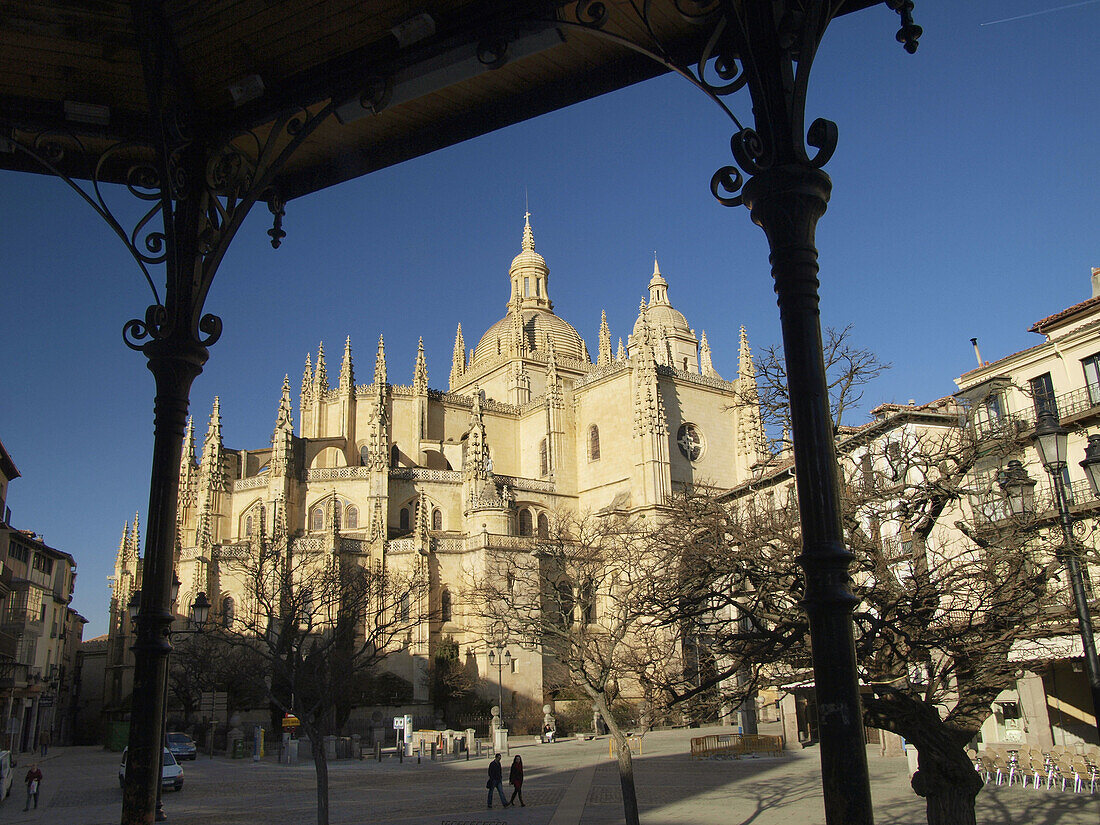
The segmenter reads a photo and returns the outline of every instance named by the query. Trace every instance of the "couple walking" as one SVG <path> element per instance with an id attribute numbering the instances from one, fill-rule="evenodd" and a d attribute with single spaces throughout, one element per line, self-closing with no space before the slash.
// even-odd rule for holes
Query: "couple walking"
<path id="1" fill-rule="evenodd" d="M 514 788 L 510 801 L 505 800 L 502 784 L 502 777 L 501 754 L 497 753 L 489 765 L 486 786 L 488 790 L 487 807 L 492 809 L 492 798 L 494 789 L 498 793 L 503 807 L 507 807 L 514 802 L 518 795 L 520 806 L 526 806 L 522 799 L 523 767 L 522 760 L 519 755 L 515 756 L 509 772 L 509 782 Z"/>

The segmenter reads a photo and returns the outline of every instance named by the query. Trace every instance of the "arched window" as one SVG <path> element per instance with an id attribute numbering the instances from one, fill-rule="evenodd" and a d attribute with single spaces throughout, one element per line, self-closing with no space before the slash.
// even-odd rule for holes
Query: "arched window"
<path id="1" fill-rule="evenodd" d="M 444 588 L 441 593 L 440 602 L 440 607 L 441 621 L 448 622 L 452 620 L 452 598 L 449 589 Z"/>
<path id="2" fill-rule="evenodd" d="M 228 628 L 232 626 L 235 616 L 235 605 L 234 600 L 231 596 L 227 596 L 223 599 L 222 606 L 222 621 L 223 627 Z"/>
<path id="3" fill-rule="evenodd" d="M 312 590 L 307 587 L 300 590 L 300 605 L 301 621 L 308 622 L 313 612 L 313 597 Z"/>
<path id="4" fill-rule="evenodd" d="M 538 538 L 547 539 L 549 530 L 548 518 L 545 513 L 540 513 L 537 520 Z"/>
<path id="5" fill-rule="evenodd" d="M 432 525 L 431 529 L 435 531 L 441 531 L 443 528 L 443 519 L 441 510 L 437 508 L 432 511 Z"/>
<path id="6" fill-rule="evenodd" d="M 399 528 L 402 530 L 408 530 L 410 526 L 410 513 L 409 508 L 405 507 L 400 509 L 399 518 Z"/>
<path id="7" fill-rule="evenodd" d="M 519 535 L 524 536 L 531 536 L 533 533 L 532 515 L 529 509 L 525 508 L 520 510 L 519 515 Z"/>
<path id="8" fill-rule="evenodd" d="M 362 466 L 367 466 L 369 462 L 369 448 L 366 444 L 360 447 L 360 458 Z"/>
<path id="9" fill-rule="evenodd" d="M 579 596 L 581 611 L 581 620 L 584 625 L 595 623 L 597 616 L 596 589 L 593 581 L 589 579 L 585 581 L 581 588 Z"/>
<path id="10" fill-rule="evenodd" d="M 311 511 L 310 528 L 311 530 L 316 531 L 323 530 L 325 525 L 324 510 L 322 506 L 317 506 Z"/>
<path id="11" fill-rule="evenodd" d="M 252 536 L 253 532 L 253 517 L 250 513 L 245 520 L 245 524 L 244 535 L 248 537 Z"/>
<path id="12" fill-rule="evenodd" d="M 549 466 L 547 440 L 545 438 L 540 440 L 539 447 L 539 456 L 540 476 L 546 476 L 549 472 Z"/>
<path id="13" fill-rule="evenodd" d="M 344 525 L 346 529 L 358 529 L 358 508 L 354 505 L 349 505 L 345 511 Z"/>
<path id="14" fill-rule="evenodd" d="M 394 444 L 391 449 L 391 467 L 397 467 L 399 463 L 400 453 L 398 446 Z"/>
<path id="15" fill-rule="evenodd" d="M 601 455 L 600 450 L 600 438 L 598 426 L 594 424 L 589 428 L 588 438 L 589 454 L 589 461 L 593 462 L 600 460 Z"/>
<path id="16" fill-rule="evenodd" d="M 559 607 L 562 625 L 568 627 L 573 625 L 575 619 L 574 612 L 575 604 L 572 585 L 567 581 L 562 581 L 558 586 L 558 593 Z"/>
<path id="17" fill-rule="evenodd" d="M 408 594 L 405 594 L 401 597 L 399 611 L 399 618 L 402 620 L 408 620 L 410 616 L 410 598 Z"/>

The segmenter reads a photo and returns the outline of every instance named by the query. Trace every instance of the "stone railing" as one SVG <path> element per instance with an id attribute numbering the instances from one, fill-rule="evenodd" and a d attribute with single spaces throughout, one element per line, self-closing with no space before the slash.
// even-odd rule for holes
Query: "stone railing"
<path id="1" fill-rule="evenodd" d="M 436 552 L 451 553 L 456 553 L 466 551 L 466 540 L 461 538 L 441 538 L 437 537 L 432 539 L 432 545 Z"/>
<path id="2" fill-rule="evenodd" d="M 574 381 L 573 390 L 579 389 L 608 377 L 630 370 L 630 364 L 629 360 L 625 359 L 620 361 L 614 361 L 609 364 L 594 369 L 586 375 Z"/>
<path id="3" fill-rule="evenodd" d="M 554 482 L 541 480 L 499 475 L 494 475 L 493 478 L 499 484 L 506 485 L 515 490 L 521 490 L 531 492 L 555 493 L 555 486 Z"/>
<path id="4" fill-rule="evenodd" d="M 246 478 L 234 481 L 232 487 L 233 492 L 237 493 L 268 486 L 269 475 L 261 475 Z"/>
<path id="5" fill-rule="evenodd" d="M 345 538 L 340 538 L 340 552 L 342 553 L 368 555 L 370 551 L 371 542 L 368 540 Z"/>
<path id="6" fill-rule="evenodd" d="M 390 540 L 385 543 L 385 552 L 388 554 L 403 554 L 412 553 L 416 551 L 415 539 L 408 537 Z"/>
<path id="7" fill-rule="evenodd" d="M 201 553 L 201 549 L 195 545 L 191 547 L 185 547 L 181 549 L 180 556 L 180 561 L 188 561 L 200 557 Z"/>
<path id="8" fill-rule="evenodd" d="M 323 536 L 302 536 L 293 540 L 291 547 L 293 553 L 319 553 L 324 552 L 327 548 L 327 537 Z"/>
<path id="9" fill-rule="evenodd" d="M 666 365 L 656 364 L 656 372 L 660 375 L 664 375 L 686 382 L 728 391 L 733 391 L 737 388 L 735 383 L 718 378 L 680 370 Z"/>
<path id="10" fill-rule="evenodd" d="M 393 468 L 388 472 L 391 479 L 418 481 L 428 481 L 450 483 L 461 483 L 463 474 L 459 471 L 422 468 Z"/>
<path id="11" fill-rule="evenodd" d="M 225 544 L 214 547 L 214 559 L 221 560 L 244 559 L 250 557 L 251 553 L 251 544 L 247 541 L 234 544 Z"/>
<path id="12" fill-rule="evenodd" d="M 305 479 L 308 482 L 337 480 L 364 479 L 370 478 L 371 468 L 363 466 L 347 466 L 334 468 L 318 468 L 306 470 Z"/>

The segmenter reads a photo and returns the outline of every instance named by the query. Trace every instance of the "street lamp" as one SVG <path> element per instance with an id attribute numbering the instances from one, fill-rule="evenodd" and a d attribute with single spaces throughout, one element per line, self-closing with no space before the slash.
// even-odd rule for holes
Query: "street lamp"
<path id="1" fill-rule="evenodd" d="M 1100 736 L 1100 670 L 1083 579 L 1072 529 L 1073 523 L 1063 477 L 1067 464 L 1068 431 L 1059 425 L 1054 413 L 1047 408 L 1039 412 L 1033 439 L 1041 462 L 1051 476 L 1055 502 L 1063 535 L 1063 543 L 1059 553 L 1068 570 L 1092 698 L 1094 722 Z M 1029 478 L 1018 461 L 1011 461 L 1007 470 L 999 474 L 999 481 L 1009 497 L 1010 504 L 1022 503 L 1026 497 L 1024 490 L 1029 484 L 1033 491 L 1035 482 Z M 1084 468 L 1095 493 L 1100 496 L 1100 440 L 1100 436 L 1090 436 L 1085 459 L 1080 464 Z M 1014 513 L 1023 514 L 1022 509 Z"/>
<path id="2" fill-rule="evenodd" d="M 498 706 L 500 714 L 500 729 L 506 729 L 503 713 L 503 698 L 502 675 L 504 664 L 511 665 L 512 656 L 506 645 L 506 640 L 501 636 L 497 636 L 491 643 L 488 655 L 488 661 L 491 666 L 495 664 L 498 668 Z"/>

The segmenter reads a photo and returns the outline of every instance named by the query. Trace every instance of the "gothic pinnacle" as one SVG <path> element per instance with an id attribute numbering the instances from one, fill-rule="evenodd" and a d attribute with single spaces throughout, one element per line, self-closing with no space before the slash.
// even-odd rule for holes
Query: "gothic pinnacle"
<path id="1" fill-rule="evenodd" d="M 459 323 L 457 328 L 456 337 L 454 345 L 450 383 L 452 388 L 458 383 L 465 371 L 466 364 L 465 359 L 465 345 L 463 337 L 461 324 Z"/>
<path id="2" fill-rule="evenodd" d="M 601 311 L 601 321 L 599 333 L 599 344 L 597 366 L 605 366 L 610 363 L 612 358 L 610 333 L 607 321 L 606 311 Z"/>
<path id="3" fill-rule="evenodd" d="M 311 358 L 310 354 L 307 352 L 304 371 L 301 388 L 301 399 L 304 406 L 312 397 L 313 372 Z"/>
<path id="4" fill-rule="evenodd" d="M 700 373 L 707 376 L 715 376 L 716 374 L 713 367 L 711 350 L 704 330 L 701 334 L 700 347 Z"/>
<path id="5" fill-rule="evenodd" d="M 384 392 L 387 381 L 387 375 L 383 336 L 380 333 L 377 347 L 374 380 L 379 392 Z"/>
<path id="6" fill-rule="evenodd" d="M 327 391 L 329 387 L 324 351 L 323 340 L 319 345 L 316 371 L 314 377 L 314 383 L 319 389 L 318 395 Z"/>
<path id="7" fill-rule="evenodd" d="M 346 339 L 339 380 L 339 390 L 346 392 L 354 390 L 354 373 L 350 334 Z"/>
<path id="8" fill-rule="evenodd" d="M 414 373 L 414 386 L 418 392 L 422 392 L 426 391 L 428 383 L 428 376 L 422 336 L 418 343 L 418 350 Z"/>
<path id="9" fill-rule="evenodd" d="M 285 374 L 282 389 L 282 393 L 277 416 L 276 430 L 292 431 L 293 427 L 292 420 L 292 413 L 290 391 L 289 376 Z"/>

